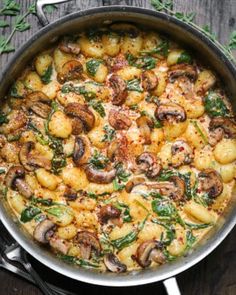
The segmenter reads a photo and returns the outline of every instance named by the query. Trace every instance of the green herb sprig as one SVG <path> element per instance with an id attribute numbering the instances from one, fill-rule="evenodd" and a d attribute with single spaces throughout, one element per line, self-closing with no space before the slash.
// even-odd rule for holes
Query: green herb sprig
<path id="1" fill-rule="evenodd" d="M 0 36 L 0 55 L 4 53 L 8 53 L 14 51 L 15 51 L 15 47 L 10 44 L 11 41 L 13 37 L 16 32 L 23 32 L 31 28 L 31 26 L 26 20 L 26 19 L 29 15 L 34 14 L 36 13 L 36 9 L 34 1 L 31 5 L 30 5 L 25 13 L 21 14 L 20 15 L 21 9 L 21 5 L 14 0 L 3 0 L 3 5 L 1 9 L 0 7 L 0 16 L 8 16 L 15 17 L 14 21 L 13 22 L 13 28 L 11 32 L 8 37 Z M 0 27 L 3 28 L 9 26 L 9 25 L 6 21 L 0 20 Z M 50 14 L 56 6 L 53 5 L 54 8 L 52 8 L 52 5 L 46 5 L 46 9 Z M 50 6 L 50 10 L 49 8 L 48 6 Z"/>
<path id="2" fill-rule="evenodd" d="M 236 63 L 236 60 L 231 51 L 236 49 L 236 31 L 234 31 L 230 34 L 229 39 L 229 43 L 225 45 L 221 44 L 216 38 L 216 35 L 210 30 L 209 26 L 205 26 L 201 27 L 195 23 L 194 22 L 195 16 L 195 12 L 188 13 L 176 12 L 173 11 L 173 0 L 164 0 L 166 1 L 158 0 L 151 0 L 151 5 L 158 11 L 162 11 L 166 12 L 170 15 L 188 24 L 202 33 L 210 39 L 230 60 Z"/>

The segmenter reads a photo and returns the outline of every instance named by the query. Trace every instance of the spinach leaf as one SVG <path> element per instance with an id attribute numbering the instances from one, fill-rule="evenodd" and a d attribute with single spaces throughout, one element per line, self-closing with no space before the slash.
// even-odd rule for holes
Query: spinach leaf
<path id="1" fill-rule="evenodd" d="M 21 98 L 24 96 L 19 95 L 16 83 L 14 83 L 10 90 L 10 96 L 13 97 L 17 98 Z"/>
<path id="2" fill-rule="evenodd" d="M 99 265 L 91 262 L 87 260 L 78 258 L 70 255 L 58 254 L 58 257 L 65 262 L 71 264 L 75 264 L 85 268 L 99 268 Z"/>
<path id="3" fill-rule="evenodd" d="M 2 174 L 6 173 L 6 169 L 4 168 L 0 168 L 0 174 Z"/>
<path id="4" fill-rule="evenodd" d="M 57 217 L 60 218 L 66 213 L 71 214 L 71 210 L 70 207 L 66 206 L 67 205 L 59 204 L 61 205 L 54 206 L 47 209 L 46 210 L 47 213 Z"/>
<path id="5" fill-rule="evenodd" d="M 89 105 L 98 113 L 99 113 L 99 114 L 102 118 L 106 116 L 105 110 L 103 105 L 101 101 L 99 100 L 93 99 L 89 101 Z"/>
<path id="6" fill-rule="evenodd" d="M 164 169 L 161 171 L 161 173 L 158 178 L 158 181 L 168 181 L 170 178 L 171 177 L 176 175 L 176 171 L 172 170 Z"/>
<path id="7" fill-rule="evenodd" d="M 194 224 L 186 222 L 185 221 L 186 226 L 191 229 L 195 230 L 200 229 L 204 229 L 213 225 L 214 224 L 209 223 L 201 224 Z"/>
<path id="8" fill-rule="evenodd" d="M 126 55 L 126 58 L 129 64 L 129 65 L 134 66 L 138 68 L 145 69 L 145 70 L 149 70 L 155 68 L 156 64 L 156 59 L 150 56 L 145 56 L 138 58 L 136 58 L 131 54 L 130 53 Z"/>
<path id="9" fill-rule="evenodd" d="M 51 82 L 52 71 L 53 71 L 52 65 L 50 65 L 41 77 L 42 82 L 46 84 L 49 84 L 47 83 Z"/>
<path id="10" fill-rule="evenodd" d="M 148 215 L 139 225 L 136 229 L 130 232 L 126 235 L 125 236 L 111 241 L 112 244 L 116 249 L 121 250 L 126 247 L 133 243 L 136 240 L 139 233 L 143 228 L 147 219 Z"/>
<path id="11" fill-rule="evenodd" d="M 0 125 L 5 124 L 3 123 L 7 123 L 10 121 L 7 119 L 7 115 L 1 112 L 0 113 Z"/>
<path id="12" fill-rule="evenodd" d="M 40 213 L 41 213 L 41 210 L 39 208 L 30 206 L 26 208 L 21 212 L 21 214 L 20 221 L 24 223 L 31 221 L 34 217 Z"/>
<path id="13" fill-rule="evenodd" d="M 92 91 L 87 91 L 85 87 L 83 86 L 79 87 L 78 88 L 76 91 L 73 92 L 75 92 L 79 91 L 79 94 L 83 95 L 86 100 L 86 101 L 90 101 L 92 99 L 96 98 L 96 93 Z"/>
<path id="14" fill-rule="evenodd" d="M 177 61 L 178 65 L 180 63 L 186 63 L 191 64 L 192 62 L 192 58 L 188 52 L 184 51 L 183 51 L 179 57 Z"/>
<path id="15" fill-rule="evenodd" d="M 155 212 L 161 219 L 170 221 L 178 223 L 184 227 L 185 227 L 185 223 L 184 222 L 180 216 L 177 209 L 176 208 L 168 199 L 156 199 L 151 202 L 153 212 Z"/>
<path id="16" fill-rule="evenodd" d="M 117 174 L 116 172 L 116 177 L 113 181 L 113 188 L 115 191 L 119 191 L 123 189 L 125 186 L 126 185 L 122 182 L 127 182 L 128 180 L 128 178 L 131 174 L 125 171 L 122 164 L 120 163 L 119 162 L 116 166 Z"/>
<path id="17" fill-rule="evenodd" d="M 86 67 L 87 71 L 89 74 L 90 75 L 94 77 L 97 71 L 100 64 L 104 62 L 103 61 L 98 59 L 92 59 L 87 62 L 86 63 Z"/>
<path id="18" fill-rule="evenodd" d="M 103 129 L 104 129 L 105 133 L 104 138 L 103 136 L 102 142 L 111 142 L 114 137 L 116 133 L 115 129 L 109 127 L 109 125 L 105 125 Z"/>
<path id="19" fill-rule="evenodd" d="M 132 91 L 143 92 L 143 88 L 142 90 L 140 83 L 140 79 L 132 79 L 134 80 L 129 80 L 127 83 L 127 90 Z"/>
<path id="20" fill-rule="evenodd" d="M 21 134 L 15 134 L 17 135 L 12 134 L 8 134 L 7 137 L 7 141 L 10 142 L 18 141 L 21 137 Z"/>
<path id="21" fill-rule="evenodd" d="M 204 206 L 205 207 L 207 207 L 213 203 L 213 199 L 206 193 L 202 194 L 196 194 L 194 197 L 195 202 Z"/>
<path id="22" fill-rule="evenodd" d="M 124 222 L 131 222 L 132 220 L 132 218 L 130 214 L 130 210 L 129 206 L 124 203 L 118 201 L 118 202 L 113 204 L 116 208 L 120 210 L 122 213 L 121 215 Z"/>
<path id="23" fill-rule="evenodd" d="M 176 234 L 174 226 L 172 224 L 163 222 L 158 220 L 159 219 L 152 219 L 152 222 L 158 224 L 162 226 L 166 229 L 166 236 L 162 235 L 161 240 L 162 243 L 166 246 L 170 245 L 172 241 L 176 238 Z"/>
<path id="24" fill-rule="evenodd" d="M 169 49 L 169 41 L 167 40 L 163 40 L 157 47 L 149 51 L 142 51 L 142 53 L 146 54 L 150 54 L 150 55 L 154 54 L 158 54 L 162 56 L 167 57 Z"/>
<path id="25" fill-rule="evenodd" d="M 191 231 L 187 231 L 186 233 L 186 237 L 187 243 L 186 249 L 188 249 L 192 248 L 193 244 L 196 242 L 196 238 L 192 233 Z"/>
<path id="26" fill-rule="evenodd" d="M 96 150 L 95 150 L 93 155 L 92 156 L 89 160 L 89 163 L 92 165 L 97 169 L 104 169 L 107 165 L 109 161 L 109 158 L 108 158 L 102 154 L 100 153 Z"/>
<path id="27" fill-rule="evenodd" d="M 64 154 L 60 153 L 61 154 L 54 153 L 53 157 L 51 161 L 52 168 L 51 169 L 54 174 L 59 174 L 61 172 L 62 168 L 66 166 L 67 162 Z"/>
<path id="28" fill-rule="evenodd" d="M 208 114 L 209 116 L 214 117 L 220 116 L 224 117 L 228 115 L 229 113 L 229 111 L 226 106 L 224 102 L 220 96 L 216 93 L 212 91 L 208 93 L 208 94 L 204 99 L 204 104 L 205 110 Z"/>

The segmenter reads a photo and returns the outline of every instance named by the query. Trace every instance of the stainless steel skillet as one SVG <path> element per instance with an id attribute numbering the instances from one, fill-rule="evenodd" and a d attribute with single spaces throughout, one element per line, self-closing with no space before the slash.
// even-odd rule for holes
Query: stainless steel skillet
<path id="1" fill-rule="evenodd" d="M 7 65 L 0 77 L 0 94 L 2 98 L 17 76 L 32 58 L 36 54 L 57 40 L 59 36 L 68 33 L 82 31 L 92 26 L 95 27 L 116 21 L 133 22 L 151 29 L 158 30 L 192 49 L 199 57 L 213 68 L 221 77 L 227 90 L 236 113 L 236 68 L 209 39 L 188 25 L 174 18 L 164 14 L 145 9 L 125 6 L 114 6 L 95 8 L 84 11 L 79 11 L 64 17 L 50 24 L 49 25 L 41 9 L 43 4 L 48 4 L 62 2 L 66 0 L 58 1 L 39 0 L 37 4 L 37 12 L 42 24 L 46 26 L 39 31 L 22 46 Z M 50 252 L 36 244 L 31 238 L 21 227 L 16 221 L 4 199 L 0 203 L 0 219 L 11 234 L 24 249 L 41 262 L 56 271 L 64 275 L 74 279 L 93 284 L 108 286 L 129 286 L 140 285 L 163 280 L 172 277 L 194 265 L 205 257 L 219 245 L 226 236 L 232 229 L 236 222 L 236 192 L 234 192 L 230 205 L 227 210 L 221 217 L 219 222 L 211 231 L 205 240 L 189 255 L 178 259 L 174 262 L 157 268 L 131 272 L 123 274 L 101 273 L 91 270 L 87 270 L 68 265 L 59 260 Z"/>

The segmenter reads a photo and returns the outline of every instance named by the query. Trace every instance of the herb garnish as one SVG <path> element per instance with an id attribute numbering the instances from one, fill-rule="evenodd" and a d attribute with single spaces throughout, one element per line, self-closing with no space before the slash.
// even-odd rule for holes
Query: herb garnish
<path id="1" fill-rule="evenodd" d="M 129 65 L 134 66 L 138 68 L 144 69 L 146 70 L 150 70 L 154 68 L 155 68 L 156 64 L 156 59 L 150 56 L 145 56 L 138 58 L 134 57 L 132 54 L 128 53 L 126 56 L 127 62 L 128 60 Z"/>
<path id="2" fill-rule="evenodd" d="M 94 77 L 95 76 L 100 64 L 104 62 L 103 61 L 98 59 L 92 59 L 87 62 L 86 63 L 86 67 L 88 74 Z"/>
<path id="3" fill-rule="evenodd" d="M 109 161 L 109 158 L 108 158 L 101 153 L 96 150 L 95 150 L 93 155 L 92 156 L 89 160 L 89 163 L 95 167 L 97 169 L 104 169 L 107 165 Z"/>
<path id="4" fill-rule="evenodd" d="M 41 210 L 39 208 L 31 206 L 27 207 L 21 212 L 21 214 L 20 221 L 24 223 L 31 221 L 34 217 L 40 213 L 41 213 Z"/>
<path id="5" fill-rule="evenodd" d="M 3 113 L 0 112 L 0 125 L 6 123 L 10 122 L 9 121 L 7 118 L 7 115 Z"/>
<path id="6" fill-rule="evenodd" d="M 121 250 L 126 247 L 133 243 L 136 240 L 139 233 L 144 227 L 144 226 L 149 215 L 147 215 L 147 216 L 137 227 L 137 228 L 130 232 L 126 235 L 125 236 L 111 241 L 112 244 L 116 249 Z"/>
<path id="7" fill-rule="evenodd" d="M 117 174 L 116 172 L 116 177 L 113 181 L 113 188 L 115 191 L 119 191 L 123 189 L 125 186 L 125 182 L 129 181 L 128 180 L 128 178 L 131 174 L 125 171 L 123 167 L 122 163 L 118 163 L 116 166 Z"/>
<path id="8" fill-rule="evenodd" d="M 105 133 L 104 138 L 103 136 L 102 142 L 111 142 L 114 137 L 116 133 L 115 129 L 114 129 L 110 127 L 108 126 L 110 125 L 105 125 L 103 129 L 104 129 Z"/>
<path id="9" fill-rule="evenodd" d="M 47 84 L 51 81 L 52 69 L 53 71 L 52 65 L 50 65 L 45 72 L 41 77 L 42 82 L 46 84 Z"/>
<path id="10" fill-rule="evenodd" d="M 141 83 L 140 79 L 131 79 L 133 80 L 129 80 L 127 83 L 127 90 L 132 91 L 143 92 L 143 89 L 141 88 L 140 81 Z"/>
<path id="11" fill-rule="evenodd" d="M 14 0 L 3 0 L 3 6 L 0 10 L 0 15 L 15 16 L 15 18 L 13 22 L 13 28 L 9 36 L 6 39 L 4 36 L 0 36 L 0 54 L 7 53 L 14 51 L 15 51 L 15 47 L 10 44 L 12 38 L 16 32 L 22 32 L 27 30 L 31 27 L 29 23 L 25 20 L 29 15 L 37 13 L 36 12 L 35 3 L 31 4 L 28 8 L 26 12 L 23 14 L 19 14 L 21 9 L 21 7 L 19 3 L 18 3 Z M 49 6 L 51 7 L 49 11 L 47 12 L 52 12 L 52 5 L 46 5 L 45 6 L 46 10 Z M 4 27 L 8 25 L 7 24 L 2 22 L 2 26 L 0 27 Z M 53 7 L 57 7 L 55 6 L 53 5 Z"/>
<path id="12" fill-rule="evenodd" d="M 224 117 L 228 115 L 229 111 L 226 106 L 224 102 L 220 96 L 216 93 L 212 91 L 210 91 L 208 95 L 204 98 L 204 104 L 205 110 L 209 116 L 214 117 L 220 116 Z"/>
<path id="13" fill-rule="evenodd" d="M 159 11 L 164 11 L 182 21 L 183 21 L 188 24 L 202 33 L 215 43 L 216 46 L 221 49 L 222 52 L 230 59 L 235 62 L 236 62 L 236 61 L 232 53 L 232 50 L 236 49 L 236 31 L 233 31 L 230 35 L 230 39 L 228 44 L 226 45 L 222 45 L 216 38 L 215 34 L 211 32 L 211 31 L 208 26 L 201 27 L 196 24 L 193 22 L 196 14 L 193 12 L 189 13 L 175 12 L 173 10 L 173 0 L 168 0 L 164 1 L 158 0 L 151 0 L 151 3 L 156 10 Z"/>

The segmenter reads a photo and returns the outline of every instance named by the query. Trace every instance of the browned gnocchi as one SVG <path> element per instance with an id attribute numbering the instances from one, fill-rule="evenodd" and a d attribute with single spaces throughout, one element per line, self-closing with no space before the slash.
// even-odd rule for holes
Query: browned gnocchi
<path id="1" fill-rule="evenodd" d="M 228 204 L 235 184 L 236 142 L 236 126 L 231 106 L 216 74 L 195 58 L 189 50 L 154 31 L 148 32 L 130 23 L 115 23 L 108 26 L 64 37 L 51 48 L 39 53 L 12 86 L 2 106 L 0 116 L 0 169 L 1 189 L 16 216 L 37 242 L 43 244 L 65 261 L 73 262 L 81 267 L 94 268 L 101 271 L 122 272 L 158 266 L 185 254 L 200 241 L 217 222 L 219 216 Z"/>

